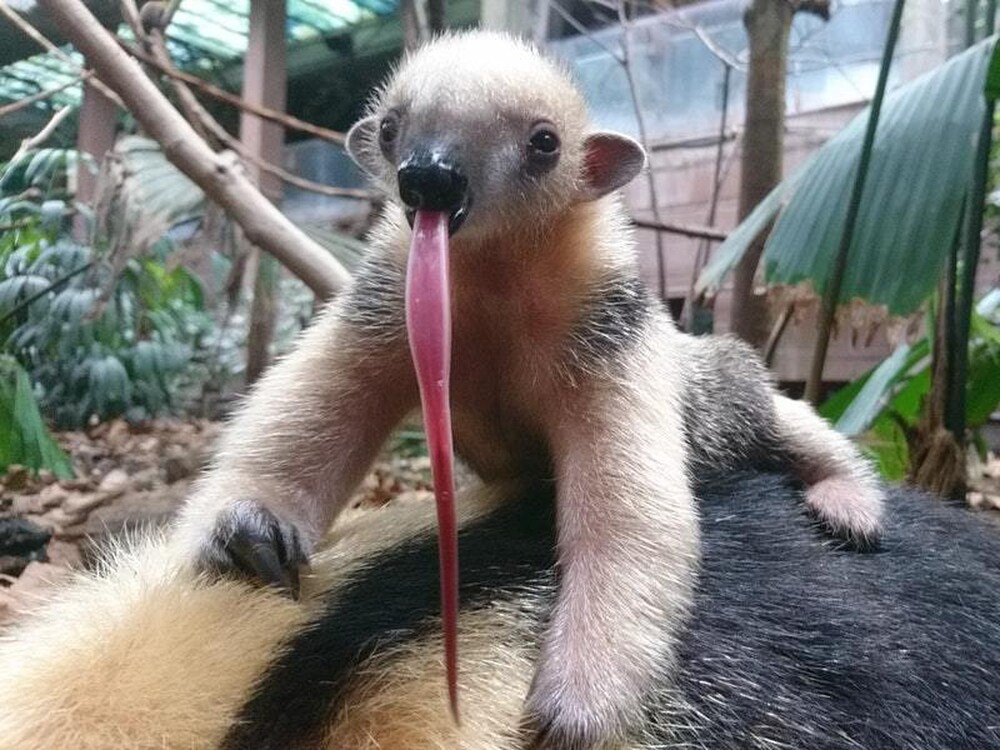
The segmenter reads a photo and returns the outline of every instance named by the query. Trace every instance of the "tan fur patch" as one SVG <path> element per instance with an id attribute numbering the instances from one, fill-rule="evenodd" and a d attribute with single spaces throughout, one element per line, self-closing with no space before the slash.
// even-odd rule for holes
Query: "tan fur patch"
<path id="1" fill-rule="evenodd" d="M 113 748 L 151 748 L 175 750 L 216 747 L 283 641 L 294 634 L 335 589 L 384 550 L 434 528 L 434 507 L 429 503 L 346 515 L 332 532 L 328 546 L 313 558 L 313 572 L 304 578 L 301 603 L 235 582 L 199 582 L 190 574 L 176 548 L 157 536 L 111 554 L 108 562 L 96 573 L 79 574 L 0 636 L 0 750 L 109 750 Z M 515 487 L 477 487 L 460 495 L 459 520 L 463 524 L 504 502 Z M 444 690 L 444 680 L 422 676 L 429 689 Z M 408 672 L 415 680 L 420 674 L 416 663 Z M 469 677 L 473 688 L 485 678 Z"/>
<path id="2" fill-rule="evenodd" d="M 134 554 L 120 556 L 99 579 L 80 579 L 57 594 L 52 602 L 5 636 L 0 646 L 0 747 L 4 750 L 107 750 L 111 748 L 161 748 L 173 750 L 215 747 L 224 735 L 252 684 L 271 658 L 278 642 L 301 625 L 307 610 L 279 596 L 234 583 L 198 585 L 165 557 L 163 545 L 155 541 Z"/>
<path id="3" fill-rule="evenodd" d="M 533 670 L 537 647 L 523 625 L 525 617 L 502 603 L 485 610 L 462 614 L 459 625 L 459 649 L 463 659 L 459 682 L 461 723 L 456 727 L 449 714 L 440 638 L 436 636 L 385 652 L 364 666 L 355 679 L 341 712 L 331 726 L 325 742 L 329 750 L 348 748 L 363 750 L 414 750 L 421 748 L 453 748 L 457 750 L 514 750 L 522 745 L 517 729 Z"/>

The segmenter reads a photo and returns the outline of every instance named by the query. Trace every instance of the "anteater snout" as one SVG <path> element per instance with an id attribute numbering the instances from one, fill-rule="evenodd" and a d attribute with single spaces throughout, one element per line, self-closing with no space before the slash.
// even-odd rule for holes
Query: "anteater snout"
<path id="1" fill-rule="evenodd" d="M 405 159 L 398 169 L 398 180 L 400 197 L 408 208 L 416 210 L 441 211 L 452 213 L 459 209 L 466 203 L 468 186 L 468 182 L 462 170 L 451 160 L 440 153 L 418 152 Z"/>

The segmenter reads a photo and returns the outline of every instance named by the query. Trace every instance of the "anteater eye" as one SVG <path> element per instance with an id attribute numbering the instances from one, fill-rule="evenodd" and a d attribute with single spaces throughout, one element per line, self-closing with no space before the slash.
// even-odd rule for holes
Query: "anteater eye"
<path id="1" fill-rule="evenodd" d="M 526 148 L 527 158 L 525 166 L 528 175 L 539 176 L 553 169 L 559 161 L 560 155 L 560 140 L 554 126 L 549 122 L 542 121 L 535 124 L 530 131 Z"/>
<path id="2" fill-rule="evenodd" d="M 379 126 L 379 139 L 380 145 L 384 148 L 391 146 L 398 136 L 400 124 L 398 116 L 393 113 L 388 113 L 382 120 Z"/>
<path id="3" fill-rule="evenodd" d="M 529 144 L 532 151 L 540 155 L 544 155 L 549 156 L 555 154 L 559 151 L 560 145 L 559 137 L 551 126 L 547 124 L 540 124 L 535 126 L 529 138 Z"/>

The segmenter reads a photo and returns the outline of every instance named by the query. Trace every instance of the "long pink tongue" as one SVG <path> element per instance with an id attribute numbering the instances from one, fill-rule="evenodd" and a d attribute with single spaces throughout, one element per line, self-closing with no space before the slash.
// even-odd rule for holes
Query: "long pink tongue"
<path id="1" fill-rule="evenodd" d="M 458 723 L 457 669 L 458 559 L 454 496 L 453 451 L 449 390 L 451 350 L 451 317 L 448 260 L 448 215 L 443 212 L 417 211 L 414 221 L 406 281 L 406 317 L 410 347 L 420 391 L 437 507 L 442 612 L 447 680 L 450 706 L 454 720 Z"/>

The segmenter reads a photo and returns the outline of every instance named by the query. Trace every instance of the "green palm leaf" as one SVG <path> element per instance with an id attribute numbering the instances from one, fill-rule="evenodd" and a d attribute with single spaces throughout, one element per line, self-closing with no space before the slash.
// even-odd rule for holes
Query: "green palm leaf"
<path id="1" fill-rule="evenodd" d="M 985 106 L 983 93 L 992 57 L 997 55 L 997 37 L 991 37 L 893 93 L 884 105 L 840 298 L 842 303 L 857 298 L 886 307 L 892 315 L 913 313 L 934 289 L 953 239 L 971 176 L 973 157 Z M 809 280 L 818 294 L 825 289 L 843 229 L 847 200 L 858 163 L 869 111 L 865 109 L 793 175 L 778 186 L 719 247 L 697 283 L 698 292 L 717 289 L 761 231 L 777 216 L 764 250 L 765 280 L 770 284 L 795 284 Z"/>

